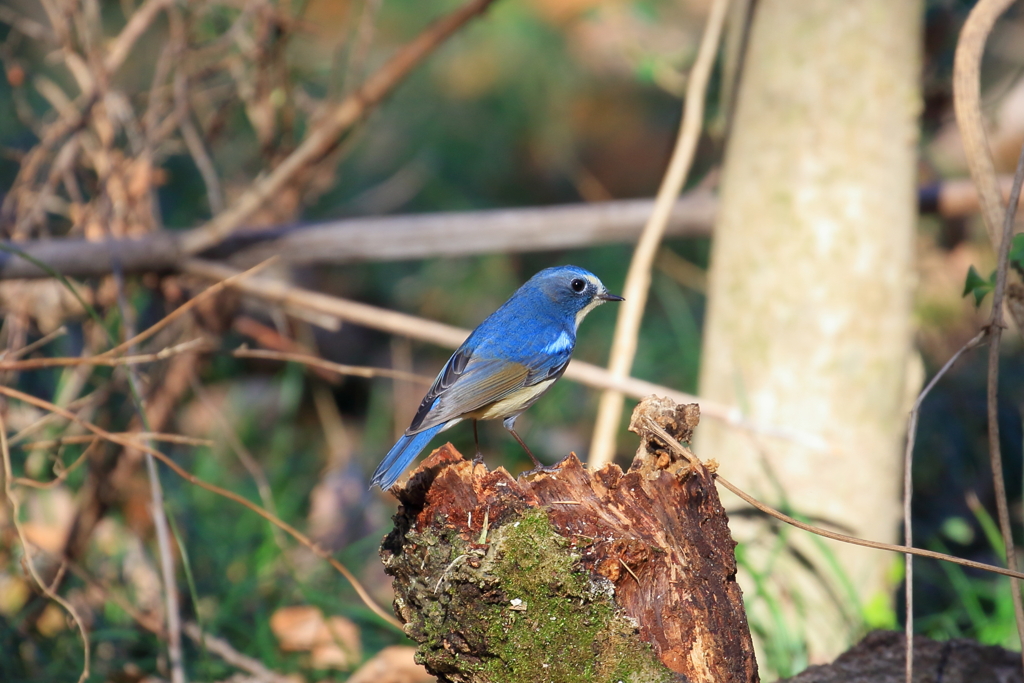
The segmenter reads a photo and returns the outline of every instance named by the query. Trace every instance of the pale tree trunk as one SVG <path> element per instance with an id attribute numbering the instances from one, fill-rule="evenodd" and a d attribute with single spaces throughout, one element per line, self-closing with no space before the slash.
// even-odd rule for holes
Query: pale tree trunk
<path id="1" fill-rule="evenodd" d="M 706 421 L 697 437 L 696 453 L 721 460 L 723 474 L 758 497 L 867 538 L 893 542 L 899 530 L 900 453 L 906 416 L 906 370 L 909 355 L 912 247 L 915 224 L 915 174 L 922 16 L 921 0 L 759 0 L 756 7 L 722 180 L 720 213 L 714 235 L 701 379 L 701 396 L 739 406 L 753 422 L 822 438 L 827 445 L 817 446 L 812 439 L 764 437 Z M 863 602 L 890 590 L 883 577 L 894 556 L 827 542 L 838 563 L 830 564 L 818 544 L 801 533 L 787 538 L 817 566 L 817 576 L 802 570 L 791 554 L 775 559 L 768 585 L 788 607 L 790 623 L 805 630 L 814 662 L 838 653 L 852 637 L 835 602 L 847 597 L 835 567 L 841 567 Z M 734 535 L 753 549 L 766 548 L 770 536 L 761 524 L 734 519 Z M 753 553 L 752 562 L 765 566 L 768 552 Z M 743 591 L 749 598 L 757 592 L 748 575 Z"/>

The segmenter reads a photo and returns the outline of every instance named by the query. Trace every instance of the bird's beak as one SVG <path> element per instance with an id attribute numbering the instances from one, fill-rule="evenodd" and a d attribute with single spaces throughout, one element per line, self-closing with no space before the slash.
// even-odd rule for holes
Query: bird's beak
<path id="1" fill-rule="evenodd" d="M 606 291 L 599 294 L 597 298 L 606 301 L 624 301 L 624 298 L 620 296 L 614 295 Z"/>

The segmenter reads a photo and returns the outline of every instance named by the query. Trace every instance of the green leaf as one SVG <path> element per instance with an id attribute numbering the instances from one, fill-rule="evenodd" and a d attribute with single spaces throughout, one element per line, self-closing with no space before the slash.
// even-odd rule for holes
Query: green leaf
<path id="1" fill-rule="evenodd" d="M 941 527 L 942 534 L 951 540 L 961 545 L 970 545 L 974 540 L 975 535 L 974 528 L 964 518 L 956 516 L 947 518 L 942 524 Z"/>
<path id="2" fill-rule="evenodd" d="M 975 298 L 975 303 L 978 307 L 990 291 L 994 290 L 996 273 L 994 270 L 987 280 L 981 277 L 977 270 L 971 265 L 966 278 L 964 290 L 962 296 L 973 294 Z"/>
<path id="3" fill-rule="evenodd" d="M 1009 253 L 1009 264 L 1018 270 L 1024 270 L 1024 233 L 1019 233 L 1013 236 Z"/>

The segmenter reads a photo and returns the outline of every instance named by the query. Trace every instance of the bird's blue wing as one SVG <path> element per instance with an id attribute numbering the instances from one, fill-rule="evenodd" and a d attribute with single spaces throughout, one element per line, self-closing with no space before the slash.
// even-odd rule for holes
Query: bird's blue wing
<path id="1" fill-rule="evenodd" d="M 454 353 L 439 373 L 433 384 L 424 397 L 406 433 L 410 434 L 426 428 L 423 424 L 427 416 L 439 397 L 452 387 L 459 378 L 463 375 L 467 368 L 472 354 L 470 350 L 463 345 Z"/>
<path id="2" fill-rule="evenodd" d="M 525 363 L 499 358 L 480 357 L 462 349 L 456 353 L 442 371 L 427 394 L 406 434 L 410 435 L 480 409 L 503 398 L 520 389 L 546 381 L 556 379 L 562 374 L 570 359 L 572 348 L 567 348 L 554 353 L 539 354 L 527 359 Z"/>

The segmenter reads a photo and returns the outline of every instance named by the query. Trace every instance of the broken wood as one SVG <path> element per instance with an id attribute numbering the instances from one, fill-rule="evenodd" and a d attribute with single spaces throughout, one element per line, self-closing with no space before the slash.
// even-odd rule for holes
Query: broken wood
<path id="1" fill-rule="evenodd" d="M 753 649 L 736 575 L 734 546 L 710 467 L 690 463 L 645 427 L 649 419 L 682 443 L 689 440 L 700 415 L 697 405 L 650 397 L 636 408 L 630 428 L 641 436 L 641 444 L 628 473 L 613 464 L 592 473 L 572 454 L 548 471 L 513 478 L 503 467 L 493 471 L 464 459 L 449 443 L 432 453 L 403 487 L 393 488 L 401 503 L 393 529 L 380 550 L 387 572 L 394 577 L 395 609 L 409 636 L 419 644 L 417 658 L 442 681 L 464 683 L 503 681 L 668 681 L 749 683 L 758 680 Z"/>

